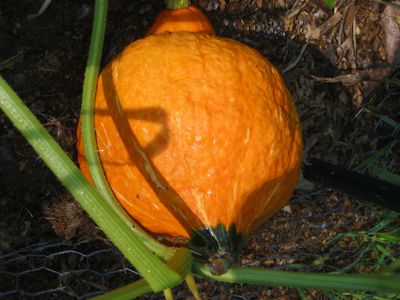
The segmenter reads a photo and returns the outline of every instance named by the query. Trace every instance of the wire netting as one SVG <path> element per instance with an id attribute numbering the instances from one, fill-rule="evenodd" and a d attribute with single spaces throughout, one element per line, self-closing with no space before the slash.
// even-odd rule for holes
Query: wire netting
<path id="1" fill-rule="evenodd" d="M 111 246 L 97 240 L 84 240 L 74 243 L 63 241 L 50 241 L 46 243 L 38 243 L 1 256 L 0 261 L 1 268 L 0 273 L 0 297 L 15 298 L 23 296 L 30 297 L 59 299 L 65 297 L 80 299 L 85 299 L 108 290 L 112 286 L 118 286 L 127 281 L 132 281 L 140 277 L 134 269 L 127 265 L 122 255 Z"/>

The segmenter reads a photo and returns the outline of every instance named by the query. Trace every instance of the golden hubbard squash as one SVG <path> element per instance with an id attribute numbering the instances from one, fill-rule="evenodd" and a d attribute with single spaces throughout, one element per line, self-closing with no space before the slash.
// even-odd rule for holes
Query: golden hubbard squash
<path id="1" fill-rule="evenodd" d="M 254 49 L 233 40 L 214 36 L 211 24 L 200 27 L 199 32 L 186 32 L 182 26 L 163 28 L 161 22 L 169 22 L 161 13 L 161 20 L 157 19 L 149 36 L 133 42 L 104 68 L 98 79 L 95 106 L 95 129 L 100 156 L 106 176 L 116 197 L 129 214 L 148 231 L 152 233 L 188 239 L 191 247 L 207 256 L 221 256 L 234 257 L 237 253 L 241 240 L 250 232 L 255 229 L 287 202 L 291 195 L 298 179 L 302 152 L 301 130 L 298 114 L 283 80 L 274 66 Z M 83 142 L 78 129 L 79 163 L 83 173 L 90 178 L 83 152 Z M 194 8 L 193 13 L 198 14 L 198 10 Z"/>

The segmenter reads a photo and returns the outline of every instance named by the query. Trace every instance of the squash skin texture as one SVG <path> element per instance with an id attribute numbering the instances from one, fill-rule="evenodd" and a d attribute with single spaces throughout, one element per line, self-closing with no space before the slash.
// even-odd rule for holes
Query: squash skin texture
<path id="1" fill-rule="evenodd" d="M 214 35 L 215 33 L 212 25 L 205 14 L 199 9 L 192 5 L 187 7 L 175 10 L 170 9 L 163 10 L 158 14 L 154 22 L 148 31 L 146 36 L 150 35 L 168 32 L 177 32 L 181 31 L 192 32 L 201 32 Z"/>
<path id="2" fill-rule="evenodd" d="M 261 55 L 253 49 L 233 40 L 200 33 L 177 32 L 153 35 L 133 42 L 117 57 L 104 68 L 98 80 L 95 104 L 95 127 L 100 156 L 106 176 L 117 198 L 130 215 L 146 229 L 155 234 L 189 238 L 192 230 L 215 227 L 221 223 L 227 228 L 234 224 L 237 233 L 246 234 L 255 229 L 287 202 L 293 191 L 299 176 L 302 152 L 301 128 L 299 118 L 289 93 L 277 70 Z M 81 169 L 86 177 L 90 178 L 83 154 L 83 144 L 78 129 L 78 158 Z M 161 187 L 149 184 L 155 173 Z M 144 158 L 143 168 L 145 177 L 137 163 Z"/>

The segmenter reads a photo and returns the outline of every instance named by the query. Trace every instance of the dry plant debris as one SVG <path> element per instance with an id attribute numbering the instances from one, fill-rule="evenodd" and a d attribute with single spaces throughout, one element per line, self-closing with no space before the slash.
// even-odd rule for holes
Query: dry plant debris
<path id="1" fill-rule="evenodd" d="M 324 78 L 314 77 L 314 79 L 329 82 L 343 82 L 352 95 L 354 106 L 360 107 L 365 99 L 377 88 L 380 83 L 398 68 L 400 61 L 400 9 L 396 6 L 380 4 L 371 0 L 364 0 L 360 1 L 339 1 L 333 11 L 328 11 L 317 1 L 297 1 L 286 15 L 286 30 L 289 35 L 305 41 L 317 47 L 332 64 L 337 67 L 339 75 L 333 78 Z M 398 0 L 392 2 L 399 4 Z"/>

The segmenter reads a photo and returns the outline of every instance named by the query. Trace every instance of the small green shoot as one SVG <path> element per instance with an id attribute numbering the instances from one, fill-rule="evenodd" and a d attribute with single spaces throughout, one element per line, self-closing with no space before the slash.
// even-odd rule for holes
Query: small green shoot
<path id="1" fill-rule="evenodd" d="M 334 8 L 336 4 L 336 0 L 325 0 L 325 5 L 328 9 L 332 9 Z"/>

